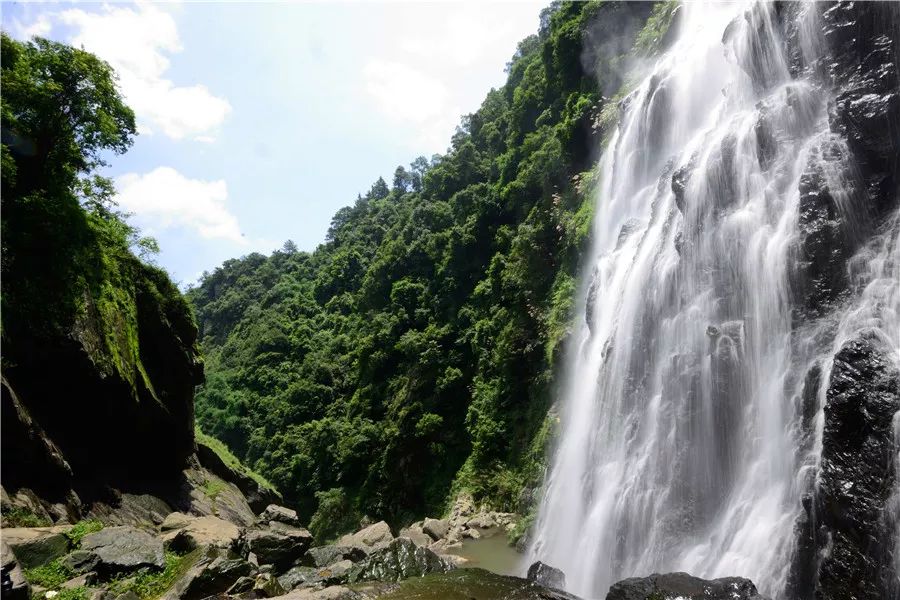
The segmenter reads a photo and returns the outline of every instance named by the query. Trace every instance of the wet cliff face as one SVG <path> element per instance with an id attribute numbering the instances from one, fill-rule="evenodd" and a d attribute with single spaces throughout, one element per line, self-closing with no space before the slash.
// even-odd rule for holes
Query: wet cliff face
<path id="1" fill-rule="evenodd" d="M 828 108 L 829 127 L 835 135 L 832 145 L 822 145 L 818 169 L 810 169 L 801 177 L 799 283 L 795 303 L 796 327 L 818 327 L 823 337 L 835 339 L 836 349 L 824 355 L 824 366 L 817 361 L 806 374 L 801 398 L 807 439 L 815 411 L 821 409 L 821 456 L 810 491 L 803 499 L 803 513 L 797 524 L 797 551 L 789 585 L 790 596 L 806 599 L 885 598 L 895 583 L 896 544 L 890 500 L 897 486 L 894 420 L 900 409 L 900 383 L 895 346 L 882 332 L 896 327 L 896 322 L 886 322 L 876 305 L 896 297 L 896 291 L 861 290 L 853 283 L 859 270 L 881 271 L 882 285 L 897 287 L 897 213 L 900 194 L 900 153 L 897 146 L 900 118 L 900 5 L 891 2 L 849 2 L 819 5 L 825 48 L 820 60 L 807 67 L 819 70 L 834 86 L 833 99 Z M 879 244 L 887 248 L 877 257 L 865 249 Z M 830 167 L 828 175 L 822 172 L 823 163 Z M 852 195 L 863 202 L 847 202 Z"/>
<path id="2" fill-rule="evenodd" d="M 193 451 L 193 389 L 203 378 L 203 368 L 195 345 L 197 332 L 185 302 L 164 273 L 131 257 L 118 264 L 116 281 L 108 281 L 97 298 L 86 286 L 74 320 L 49 330 L 29 327 L 27 322 L 16 322 L 4 348 L 3 423 L 3 487 L 10 492 L 22 486 L 38 491 L 54 502 L 72 486 L 86 500 L 97 491 L 110 486 L 125 490 L 175 478 Z M 12 315 L 4 315 L 4 322 L 11 322 Z"/>

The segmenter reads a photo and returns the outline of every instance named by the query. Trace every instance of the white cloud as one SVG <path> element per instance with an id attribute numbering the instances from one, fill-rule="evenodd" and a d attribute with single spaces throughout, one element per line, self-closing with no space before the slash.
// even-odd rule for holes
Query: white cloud
<path id="1" fill-rule="evenodd" d="M 19 19 L 13 19 L 11 23 L 11 30 L 15 36 L 21 39 L 29 39 L 35 36 L 46 37 L 50 32 L 52 28 L 52 24 L 50 20 L 47 16 L 42 14 L 32 23 L 28 25 L 23 24 Z"/>
<path id="2" fill-rule="evenodd" d="M 129 173 L 116 178 L 116 186 L 119 191 L 116 199 L 122 209 L 132 213 L 142 228 L 155 230 L 179 227 L 193 230 L 206 239 L 222 239 L 244 246 L 252 245 L 241 233 L 237 217 L 226 207 L 227 187 L 224 180 L 207 181 L 187 178 L 171 167 L 159 167 L 145 174 Z"/>
<path id="3" fill-rule="evenodd" d="M 505 78 L 503 68 L 512 56 L 519 41 L 536 30 L 541 5 L 532 3 L 487 3 L 427 3 L 403 5 L 403 13 L 388 24 L 388 28 L 378 34 L 378 51 L 365 62 L 362 73 L 364 89 L 384 115 L 396 123 L 408 126 L 410 145 L 419 150 L 445 148 L 462 114 L 476 110 L 490 86 L 501 84 Z"/>
<path id="4" fill-rule="evenodd" d="M 32 26 L 21 28 L 22 32 L 33 30 L 49 33 L 51 20 L 71 28 L 70 43 L 82 47 L 107 61 L 118 73 L 120 87 L 127 103 L 136 112 L 140 132 L 160 131 L 172 139 L 192 138 L 206 141 L 210 139 L 232 109 L 227 100 L 212 93 L 203 85 L 177 86 L 165 77 L 170 65 L 168 55 L 181 51 L 182 47 L 175 21 L 170 14 L 153 4 L 140 3 L 130 6 L 103 5 L 99 12 L 89 12 L 76 7 L 56 13 L 43 13 Z"/>

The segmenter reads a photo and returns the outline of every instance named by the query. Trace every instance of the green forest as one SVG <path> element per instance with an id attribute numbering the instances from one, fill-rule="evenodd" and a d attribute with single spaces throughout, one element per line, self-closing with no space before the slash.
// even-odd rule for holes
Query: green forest
<path id="1" fill-rule="evenodd" d="M 592 165 L 617 118 L 618 104 L 629 86 L 623 75 L 632 59 L 651 56 L 663 43 L 676 3 L 556 2 L 542 12 L 540 32 L 521 41 L 507 67 L 506 85 L 490 91 L 477 111 L 463 117 L 446 153 L 398 167 L 389 183 L 382 178 L 334 216 L 325 242 L 312 253 L 300 252 L 290 240 L 270 256 L 254 254 L 225 262 L 186 294 L 195 311 L 206 368 L 206 381 L 195 398 L 198 426 L 226 443 L 236 455 L 275 484 L 320 539 L 355 527 L 363 516 L 398 523 L 429 513 L 441 513 L 455 493 L 465 491 L 497 510 L 529 511 L 542 478 L 544 450 L 556 422 L 550 410 L 575 296 L 577 267 L 588 241 L 597 174 Z"/>

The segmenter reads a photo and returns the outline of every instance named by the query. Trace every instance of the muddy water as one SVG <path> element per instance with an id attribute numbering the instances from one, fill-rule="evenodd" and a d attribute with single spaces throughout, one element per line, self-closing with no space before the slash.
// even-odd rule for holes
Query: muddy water
<path id="1" fill-rule="evenodd" d="M 481 531 L 482 537 L 478 539 L 465 539 L 461 547 L 449 550 L 448 553 L 464 558 L 466 562 L 461 566 L 465 568 L 480 568 L 501 575 L 523 576 L 522 556 L 514 547 L 509 544 L 505 531 L 498 528 Z"/>
<path id="2" fill-rule="evenodd" d="M 419 578 L 413 578 L 405 580 L 386 593 L 378 589 L 378 585 L 368 587 L 362 586 L 355 588 L 365 597 L 381 600 L 555 600 L 568 600 L 574 597 L 537 587 L 522 579 L 494 574 L 478 568 L 456 569 L 446 574 L 432 574 Z"/>

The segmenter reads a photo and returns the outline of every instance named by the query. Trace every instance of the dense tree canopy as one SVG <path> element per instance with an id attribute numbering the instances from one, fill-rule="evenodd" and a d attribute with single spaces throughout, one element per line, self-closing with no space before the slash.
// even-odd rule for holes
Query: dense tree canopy
<path id="1" fill-rule="evenodd" d="M 594 175 L 590 170 L 599 141 L 597 118 L 610 95 L 621 87 L 621 60 L 648 16 L 652 6 L 642 3 L 555 3 L 543 13 L 540 34 L 521 41 L 508 68 L 508 83 L 488 94 L 479 110 L 463 118 L 446 154 L 396 168 L 390 188 L 380 177 L 368 192 L 334 216 L 325 244 L 309 255 L 287 246 L 268 257 L 257 254 L 226 262 L 191 291 L 207 361 L 207 383 L 196 398 L 199 423 L 274 481 L 321 535 L 331 535 L 363 515 L 400 521 L 428 510 L 440 510 L 453 486 L 467 489 L 500 508 L 518 508 L 529 500 L 521 494 L 538 480 L 552 382 L 560 346 L 570 319 L 577 260 L 587 238 L 592 206 L 588 194 Z M 592 39 L 615 40 L 616 44 L 592 44 Z"/>

